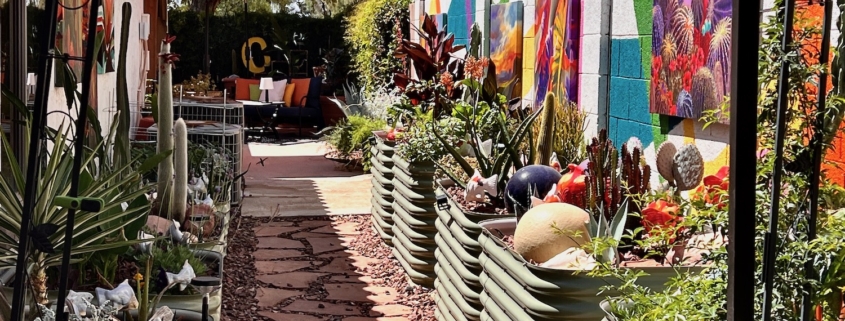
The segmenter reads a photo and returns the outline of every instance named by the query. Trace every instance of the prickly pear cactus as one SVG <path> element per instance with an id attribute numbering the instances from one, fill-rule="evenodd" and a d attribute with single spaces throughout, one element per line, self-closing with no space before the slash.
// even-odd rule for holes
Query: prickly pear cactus
<path id="1" fill-rule="evenodd" d="M 680 148 L 674 157 L 673 177 L 674 176 L 676 185 L 680 191 L 690 190 L 696 188 L 700 183 L 703 177 L 704 167 L 704 163 L 703 158 L 696 146 L 691 144 L 686 144 Z"/>
<path id="2" fill-rule="evenodd" d="M 666 141 L 658 147 L 656 155 L 656 163 L 658 172 L 662 177 L 668 181 L 670 185 L 674 186 L 674 181 L 675 181 L 673 173 L 674 163 L 674 157 L 677 151 L 677 150 L 674 144 L 668 141 Z"/>

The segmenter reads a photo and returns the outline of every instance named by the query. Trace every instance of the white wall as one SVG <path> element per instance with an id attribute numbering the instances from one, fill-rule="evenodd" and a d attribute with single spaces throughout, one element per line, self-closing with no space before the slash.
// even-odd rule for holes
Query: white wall
<path id="1" fill-rule="evenodd" d="M 137 106 L 138 101 L 143 99 L 143 94 L 138 95 L 138 91 L 144 83 L 142 78 L 146 73 L 142 71 L 143 53 L 142 41 L 139 36 L 140 23 L 143 12 L 143 0 L 130 0 L 124 1 L 116 0 L 114 7 L 114 31 L 115 59 L 120 59 L 119 52 L 121 39 L 122 11 L 123 3 L 128 2 L 132 5 L 131 21 L 129 25 L 129 41 L 127 55 L 127 85 L 129 92 L 130 106 Z M 97 75 L 97 93 L 98 117 L 104 130 L 108 130 L 112 122 L 116 100 L 116 88 L 117 72 L 111 72 Z M 48 111 L 67 111 L 67 105 L 63 87 L 53 87 L 48 102 Z M 48 116 L 47 123 L 50 127 L 56 129 L 64 122 L 66 129 L 73 120 L 63 114 L 53 113 Z M 69 112 L 75 118 L 77 112 L 75 108 Z M 55 81 L 55 66 L 54 68 L 51 84 Z M 153 52 L 159 52 L 156 48 Z"/>

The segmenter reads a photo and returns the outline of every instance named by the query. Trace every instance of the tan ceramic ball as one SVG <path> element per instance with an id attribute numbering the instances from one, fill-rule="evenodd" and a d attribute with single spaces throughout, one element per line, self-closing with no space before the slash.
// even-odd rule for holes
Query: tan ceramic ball
<path id="1" fill-rule="evenodd" d="M 533 208 L 526 213 L 519 222 L 514 235 L 514 249 L 526 259 L 539 263 L 543 263 L 570 248 L 579 247 L 589 241 L 589 232 L 586 227 L 589 222 L 589 214 L 581 208 L 565 203 L 546 203 Z M 552 228 L 553 223 L 565 233 L 556 233 L 556 229 Z M 576 238 L 574 235 L 576 231 L 580 231 L 580 235 Z"/>

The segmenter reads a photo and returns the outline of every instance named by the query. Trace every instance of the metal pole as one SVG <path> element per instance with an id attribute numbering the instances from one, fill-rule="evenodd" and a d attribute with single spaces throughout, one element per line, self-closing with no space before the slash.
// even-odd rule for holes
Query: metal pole
<path id="1" fill-rule="evenodd" d="M 39 172 L 37 165 L 41 163 L 42 155 L 42 135 L 46 120 L 47 103 L 49 95 L 53 64 L 54 45 L 56 30 L 57 0 L 46 0 L 44 14 L 50 19 L 44 19 L 39 29 L 46 33 L 40 37 L 41 54 L 39 56 L 37 75 L 37 82 L 33 112 L 32 126 L 30 130 L 29 149 L 26 171 L 26 183 L 24 189 L 21 226 L 15 271 L 15 276 L 11 320 L 23 320 L 25 297 L 27 281 L 27 256 L 29 244 L 29 234 L 39 180 L 38 178 Z"/>
<path id="2" fill-rule="evenodd" d="M 758 73 L 760 33 L 760 1 L 747 0 L 745 1 L 733 1 L 732 6 L 731 80 L 730 109 L 730 160 L 729 211 L 728 276 L 727 299 L 727 320 L 732 321 L 745 321 L 754 320 L 755 279 L 755 216 L 755 202 L 749 200 L 756 200 L 756 127 L 746 124 L 756 124 L 757 113 L 755 108 L 746 108 L 757 105 L 758 81 Z M 745 66 L 747 70 L 739 73 L 740 66 Z"/>
<path id="3" fill-rule="evenodd" d="M 28 91 L 26 90 L 28 47 L 27 17 L 26 0 L 12 0 L 9 4 L 10 14 L 9 32 L 10 45 L 8 70 L 6 77 L 10 91 L 23 102 L 28 103 Z M 10 110 L 12 118 L 11 129 L 12 146 L 22 171 L 26 171 L 26 165 L 24 159 L 26 150 L 25 147 L 24 134 L 25 128 L 24 124 L 26 115 L 21 114 L 14 107 Z M 40 78 L 43 74 L 38 74 Z M 19 189 L 23 187 L 16 187 Z"/>
<path id="4" fill-rule="evenodd" d="M 95 54 L 95 46 L 97 19 L 97 11 L 100 6 L 101 0 L 89 0 L 90 6 L 87 39 L 83 66 L 82 89 L 76 122 L 74 145 L 74 156 L 71 174 L 71 187 L 68 193 L 69 197 L 76 197 L 78 194 L 81 166 L 84 155 L 84 145 L 87 129 L 87 112 L 92 91 L 92 77 L 95 73 L 93 62 Z M 68 276 L 70 268 L 70 263 L 76 212 L 75 208 L 68 210 L 59 282 L 60 282 L 57 303 L 57 321 L 66 321 L 68 317 L 63 308 L 68 288 Z"/>
<path id="5" fill-rule="evenodd" d="M 764 236 L 763 271 L 764 292 L 763 305 L 763 321 L 771 321 L 772 293 L 775 271 L 776 250 L 778 239 L 778 225 L 781 190 L 781 178 L 783 171 L 783 157 L 784 141 L 786 130 L 786 111 L 788 107 L 789 73 L 790 61 L 785 59 L 781 64 L 778 87 L 775 150 L 775 157 L 772 178 L 771 207 L 769 215 L 768 230 Z M 789 53 L 793 42 L 792 35 L 795 5 L 795 0 L 786 0 L 783 14 L 784 32 L 782 40 L 782 53 Z"/>
<path id="6" fill-rule="evenodd" d="M 813 165 L 810 180 L 810 205 L 808 221 L 808 242 L 816 238 L 816 229 L 819 205 L 819 199 L 820 177 L 824 137 L 824 115 L 826 107 L 827 86 L 828 74 L 826 66 L 819 75 L 819 79 L 816 116 L 814 129 L 813 150 Z M 830 50 L 830 32 L 832 24 L 832 9 L 833 5 L 831 0 L 825 0 L 819 4 L 824 5 L 824 12 L 822 36 L 822 42 L 820 51 L 819 64 L 828 65 Z M 813 302 L 813 292 L 810 285 L 806 283 L 802 300 L 801 321 L 812 321 L 814 309 Z M 812 263 L 809 259 L 804 265 L 805 276 L 809 279 L 813 279 L 817 277 Z"/>

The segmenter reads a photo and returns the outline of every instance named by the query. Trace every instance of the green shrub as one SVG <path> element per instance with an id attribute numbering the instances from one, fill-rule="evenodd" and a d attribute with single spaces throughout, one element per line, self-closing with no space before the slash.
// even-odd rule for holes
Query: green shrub
<path id="1" fill-rule="evenodd" d="M 208 270 L 206 263 L 201 258 L 196 256 L 189 247 L 182 245 L 172 245 L 168 244 L 167 248 L 163 249 L 157 246 L 152 247 L 152 255 L 151 278 L 155 280 L 154 276 L 159 274 L 161 268 L 167 272 L 174 273 L 179 273 L 182 269 L 186 259 L 193 268 L 195 273 L 198 276 L 204 275 Z M 147 262 L 147 255 L 142 255 L 137 262 Z M 156 284 L 156 290 L 162 289 L 167 284 Z M 143 265 L 141 268 L 143 272 Z"/>
<path id="2" fill-rule="evenodd" d="M 400 39 L 409 33 L 409 15 L 408 6 L 412 3 L 408 0 L 365 0 L 356 6 L 352 14 L 347 20 L 348 24 L 345 37 L 350 47 L 354 71 L 358 72 L 358 78 L 367 92 L 373 91 L 390 83 L 394 73 L 402 67 L 402 62 L 392 56 L 397 47 Z"/>
<path id="3" fill-rule="evenodd" d="M 328 144 L 332 151 L 336 152 L 340 158 L 350 158 L 354 156 L 355 152 L 360 152 L 365 170 L 369 170 L 370 165 L 370 149 L 372 146 L 370 139 L 373 135 L 373 131 L 383 130 L 386 126 L 386 122 L 382 119 L 378 119 L 365 116 L 351 115 L 340 121 L 337 125 L 327 130 L 328 134 L 321 139 Z"/>

